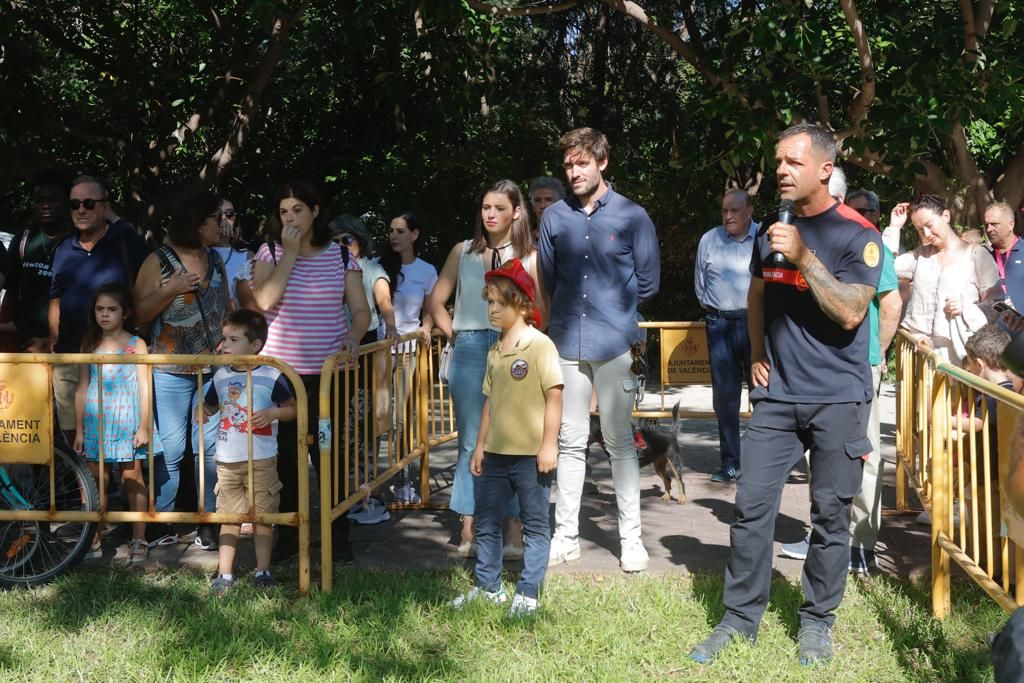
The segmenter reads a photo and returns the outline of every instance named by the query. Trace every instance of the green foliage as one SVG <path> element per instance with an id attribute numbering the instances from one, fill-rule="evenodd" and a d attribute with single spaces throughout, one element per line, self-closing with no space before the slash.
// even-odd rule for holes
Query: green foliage
<path id="1" fill-rule="evenodd" d="M 280 59 L 263 82 L 260 66 L 274 48 L 274 26 L 298 4 L 264 0 L 222 0 L 208 3 L 161 0 L 93 4 L 7 0 L 0 15 L 0 89 L 0 132 L 0 211 L 15 225 L 27 210 L 21 179 L 54 161 L 110 176 L 129 217 L 141 224 L 159 224 L 185 192 L 213 185 L 255 218 L 266 215 L 275 184 L 292 175 L 321 183 L 333 211 L 369 212 L 383 220 L 396 211 L 415 209 L 427 224 L 428 256 L 437 263 L 452 242 L 469 234 L 480 189 L 501 176 L 524 183 L 537 174 L 559 174 L 556 141 L 562 130 L 588 124 L 607 132 L 614 148 L 609 174 L 617 189 L 643 203 L 660 228 L 666 272 L 674 275 L 648 313 L 661 318 L 685 318 L 697 313 L 688 281 L 698 235 L 718 222 L 718 197 L 728 185 L 756 189 L 756 216 L 774 206 L 773 146 L 776 133 L 792 121 L 826 119 L 837 131 L 850 128 L 849 111 L 860 88 L 860 67 L 853 37 L 837 2 L 696 3 L 689 18 L 674 0 L 640 2 L 654 20 L 690 39 L 702 69 L 725 83 L 716 86 L 647 28 L 606 2 L 591 1 L 566 11 L 527 17 L 503 17 L 475 12 L 465 0 L 309 1 L 290 30 Z M 893 170 L 885 177 L 847 165 L 852 186 L 872 186 L 887 202 L 904 198 L 930 168 L 942 172 L 936 181 L 955 191 L 967 184 L 953 158 L 949 135 L 954 121 L 965 125 L 968 149 L 988 185 L 994 185 L 1024 141 L 1024 65 L 1016 29 L 1024 12 L 1016 3 L 998 2 L 989 33 L 973 64 L 963 58 L 963 24 L 956 3 L 902 0 L 862 0 L 857 6 L 869 39 L 877 73 L 877 96 L 858 132 L 843 140 L 848 153 L 881 157 Z M 243 119 L 247 97 L 259 96 L 251 119 Z M 233 155 L 220 173 L 215 163 L 228 145 Z M 249 126 L 237 140 L 232 132 L 241 121 Z"/>

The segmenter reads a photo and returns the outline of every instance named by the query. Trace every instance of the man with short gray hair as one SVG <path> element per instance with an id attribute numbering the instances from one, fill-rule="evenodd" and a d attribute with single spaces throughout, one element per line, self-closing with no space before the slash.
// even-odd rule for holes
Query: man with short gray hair
<path id="1" fill-rule="evenodd" d="M 1000 283 L 1011 304 L 1019 311 L 1024 303 L 1024 250 L 1014 230 L 1015 224 L 1014 209 L 1006 202 L 997 202 L 988 206 L 984 215 L 986 234 L 989 240 L 988 249 L 996 263 L 1000 278 Z"/>
<path id="2" fill-rule="evenodd" d="M 712 482 L 730 482 L 736 479 L 740 465 L 740 437 L 739 414 L 743 382 L 750 383 L 751 353 L 747 325 L 747 296 L 751 278 L 749 266 L 756 233 L 760 225 L 752 220 L 752 206 L 749 194 L 742 189 L 732 189 L 724 194 L 721 205 L 722 224 L 704 233 L 698 245 L 694 274 L 695 292 L 704 314 L 712 379 L 713 406 L 718 422 L 721 469 L 710 477 Z"/>

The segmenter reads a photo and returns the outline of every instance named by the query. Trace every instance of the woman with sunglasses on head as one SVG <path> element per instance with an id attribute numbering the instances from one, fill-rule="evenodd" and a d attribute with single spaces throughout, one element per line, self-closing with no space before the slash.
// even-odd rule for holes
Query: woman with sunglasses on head
<path id="1" fill-rule="evenodd" d="M 370 313 L 370 323 L 366 333 L 361 341 L 361 346 L 378 341 L 378 328 L 383 326 L 383 339 L 394 339 L 398 336 L 390 285 L 390 277 L 379 263 L 373 259 L 373 242 L 366 225 L 360 218 L 350 214 L 343 214 L 330 221 L 328 225 L 333 240 L 346 249 L 362 268 L 362 281 Z"/>
<path id="2" fill-rule="evenodd" d="M 219 209 L 221 217 L 219 237 L 214 249 L 220 256 L 224 264 L 230 286 L 230 293 L 233 305 L 237 310 L 240 306 L 237 290 L 237 283 L 239 272 L 253 256 L 247 249 L 239 231 L 239 217 L 233 203 L 229 199 L 221 198 Z"/>
<path id="3" fill-rule="evenodd" d="M 263 244 L 256 253 L 251 280 L 255 302 L 268 320 L 268 339 L 261 353 L 288 363 L 300 375 L 307 398 L 308 429 L 317 429 L 321 370 L 327 358 L 343 350 L 355 355 L 369 322 L 369 313 L 358 261 L 331 240 L 320 194 L 312 184 L 293 180 L 282 187 L 276 197 L 281 241 Z M 321 472 L 319 446 L 314 438 L 307 452 L 297 450 L 297 421 L 280 423 L 278 434 L 278 474 L 282 484 L 280 512 L 295 512 L 298 508 L 298 458 L 311 456 L 319 477 L 333 478 L 331 472 Z M 343 514 L 332 526 L 332 555 L 343 563 L 352 560 L 348 516 Z M 273 563 L 285 560 L 299 552 L 297 527 L 281 526 L 272 557 Z M 351 326 L 346 315 L 346 305 L 351 316 Z"/>
<path id="4" fill-rule="evenodd" d="M 228 277 L 221 256 L 212 248 L 218 241 L 221 228 L 220 198 L 211 193 L 200 193 L 185 199 L 171 218 L 164 244 L 142 263 L 134 289 L 137 322 L 152 326 L 151 353 L 196 355 L 216 353 L 222 337 L 221 324 L 225 315 L 232 310 Z M 190 432 L 193 455 L 199 454 L 199 430 L 194 418 L 199 401 L 195 365 L 154 366 L 153 382 L 157 422 L 164 446 L 163 457 L 156 462 L 156 512 L 173 511 L 180 483 L 180 468 L 186 449 L 186 439 Z M 218 429 L 216 419 L 208 419 L 203 426 L 205 489 L 198 492 L 199 467 L 195 468 L 197 494 L 203 498 L 205 512 L 215 511 L 216 464 L 214 456 Z M 205 550 L 217 550 L 216 525 L 208 524 L 199 526 L 194 542 Z M 153 543 L 160 545 L 178 543 L 177 536 L 171 527 L 156 525 Z M 202 367 L 204 395 L 212 379 L 212 368 Z"/>
<path id="5" fill-rule="evenodd" d="M 913 202 L 899 204 L 892 211 L 889 228 L 900 229 L 909 217 L 921 240 L 920 246 L 895 258 L 895 266 L 902 294 L 908 286 L 912 289 L 901 326 L 917 337 L 920 343 L 933 348 L 948 361 L 959 364 L 966 355 L 965 341 L 978 329 L 988 322 L 988 316 L 980 303 L 1004 298 L 995 262 L 982 247 L 964 241 L 951 226 L 951 214 L 944 200 L 936 195 L 923 195 Z"/>
<path id="6" fill-rule="evenodd" d="M 531 233 L 530 220 L 524 197 L 518 185 L 510 180 L 500 180 L 483 192 L 477 213 L 473 238 L 454 244 L 428 303 L 437 326 L 454 345 L 449 380 L 458 432 L 458 457 L 449 508 L 463 516 L 459 554 L 464 557 L 475 556 L 473 517 L 475 511 L 474 482 L 469 466 L 478 435 L 485 397 L 482 390 L 488 352 L 498 339 L 498 332 L 490 323 L 486 301 L 482 297 L 485 273 L 514 258 L 519 259 L 537 286 L 536 252 Z M 506 559 L 522 557 L 521 532 L 517 526 L 510 535 L 512 549 L 507 545 L 504 554 Z M 455 293 L 454 320 L 448 313 L 445 306 Z M 516 509 L 507 511 L 507 518 L 519 517 Z M 541 317 L 546 321 L 546 311 L 540 310 Z"/>

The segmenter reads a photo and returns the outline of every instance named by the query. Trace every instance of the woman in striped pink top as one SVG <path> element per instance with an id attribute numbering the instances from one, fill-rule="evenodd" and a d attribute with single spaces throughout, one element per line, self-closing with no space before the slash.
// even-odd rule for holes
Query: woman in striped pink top
<path id="1" fill-rule="evenodd" d="M 269 334 L 263 353 L 289 363 L 301 377 L 307 394 L 310 428 L 317 426 L 320 373 L 325 359 L 342 349 L 357 354 L 359 341 L 366 332 L 370 318 L 358 262 L 331 240 L 324 215 L 320 195 L 311 184 L 295 181 L 284 186 L 277 196 L 281 229 L 281 243 L 267 243 L 260 248 L 253 263 L 252 282 L 255 301 L 268 320 Z M 297 511 L 298 498 L 296 422 L 284 422 L 279 425 L 278 449 L 279 477 L 282 483 L 280 512 Z M 273 561 L 280 561 L 294 555 L 298 549 L 296 527 L 281 527 Z M 346 559 L 351 556 L 347 516 L 335 522 L 332 534 L 335 556 Z M 320 473 L 318 446 L 310 446 L 310 454 L 320 476 L 331 476 L 328 472 Z M 351 313 L 351 329 L 346 320 L 345 305 Z"/>

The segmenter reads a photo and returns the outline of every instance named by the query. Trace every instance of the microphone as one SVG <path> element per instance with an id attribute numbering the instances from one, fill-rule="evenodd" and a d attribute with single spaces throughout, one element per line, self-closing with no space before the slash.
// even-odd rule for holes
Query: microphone
<path id="1" fill-rule="evenodd" d="M 778 222 L 789 224 L 793 224 L 793 219 L 794 203 L 790 200 L 783 200 L 780 204 L 778 212 Z M 780 252 L 772 252 L 769 256 L 769 262 L 776 266 L 785 266 L 789 265 L 785 256 Z"/>

